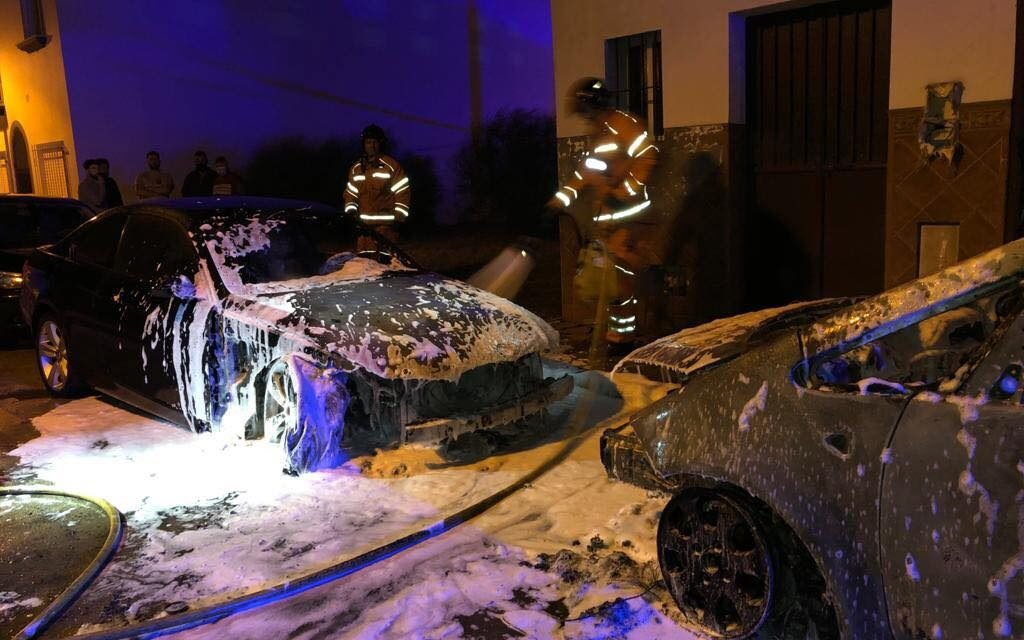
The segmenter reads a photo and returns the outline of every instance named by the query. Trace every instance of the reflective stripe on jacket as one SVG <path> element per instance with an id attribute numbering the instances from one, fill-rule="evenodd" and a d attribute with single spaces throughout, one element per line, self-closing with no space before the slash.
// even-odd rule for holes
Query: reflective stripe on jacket
<path id="1" fill-rule="evenodd" d="M 408 218 L 410 210 L 410 201 L 411 191 L 409 179 L 397 161 L 386 155 L 371 163 L 362 159 L 353 164 L 348 173 L 344 196 L 344 209 L 346 213 L 357 215 L 365 222 L 371 224 L 388 224 Z"/>
<path id="2" fill-rule="evenodd" d="M 617 222 L 633 219 L 642 214 L 651 204 L 646 187 L 647 181 L 657 161 L 658 150 L 646 130 L 642 122 L 630 115 L 616 110 L 609 110 L 598 121 L 602 123 L 599 132 L 592 137 L 592 145 L 585 153 L 572 178 L 556 192 L 555 196 L 566 208 L 578 199 L 583 191 L 589 189 L 597 201 L 603 203 L 600 212 L 592 218 L 596 223 Z"/>

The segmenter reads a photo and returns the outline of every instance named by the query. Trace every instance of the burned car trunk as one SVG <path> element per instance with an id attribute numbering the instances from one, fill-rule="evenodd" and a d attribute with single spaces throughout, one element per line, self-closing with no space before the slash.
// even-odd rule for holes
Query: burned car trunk
<path id="1" fill-rule="evenodd" d="M 1024 567 L 1024 444 L 1021 387 L 1024 383 L 1024 294 L 1024 241 L 1018 241 L 928 277 L 818 317 L 799 320 L 759 344 L 749 345 L 751 316 L 742 317 L 727 331 L 728 320 L 676 334 L 674 344 L 632 354 L 619 365 L 663 378 L 667 371 L 682 387 L 634 416 L 627 428 L 602 439 L 602 456 L 611 476 L 674 493 L 659 530 L 659 557 L 668 588 L 690 624 L 720 637 L 745 637 L 763 629 L 777 631 L 786 614 L 778 610 L 778 602 L 798 603 L 804 613 L 834 608 L 834 625 L 826 615 L 814 620 L 819 637 L 875 638 L 1016 637 L 1024 632 L 1024 599 L 1020 598 Z M 755 588 L 703 592 L 720 579 L 680 555 L 692 523 L 748 522 L 757 544 L 741 548 L 771 550 L 757 581 L 792 566 L 805 566 L 803 578 L 822 587 L 805 593 L 778 593 L 790 580 L 775 581 L 769 598 Z M 690 549 L 694 553 L 738 553 L 726 534 L 720 544 Z M 703 598 L 731 593 L 714 607 Z"/>

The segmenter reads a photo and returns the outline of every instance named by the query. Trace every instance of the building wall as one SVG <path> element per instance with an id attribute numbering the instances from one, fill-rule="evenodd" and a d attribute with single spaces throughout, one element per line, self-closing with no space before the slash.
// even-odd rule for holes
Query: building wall
<path id="1" fill-rule="evenodd" d="M 1016 5 L 1012 0 L 980 0 L 976 2 L 942 2 L 941 11 L 929 0 L 894 0 L 892 15 L 892 62 L 890 84 L 889 149 L 887 163 L 886 236 L 886 286 L 890 287 L 917 277 L 919 228 L 922 223 L 956 223 L 960 224 L 959 256 L 961 260 L 1004 243 L 1007 233 L 1005 214 L 1015 39 Z M 928 83 L 958 80 L 965 84 L 961 114 L 961 157 L 954 166 L 941 160 L 924 161 L 918 149 L 917 130 L 924 101 L 924 88 Z"/>
<path id="2" fill-rule="evenodd" d="M 515 10 L 499 0 L 442 0 L 426 3 L 315 0 L 311 2 L 264 4 L 258 12 L 241 0 L 165 2 L 128 0 L 111 0 L 100 3 L 67 2 L 60 5 L 71 110 L 81 155 L 110 157 L 113 173 L 126 195 L 150 148 L 159 151 L 179 187 L 191 164 L 192 151 L 203 147 L 211 157 L 224 153 L 236 168 L 243 166 L 251 152 L 268 141 L 287 136 L 303 136 L 311 140 L 355 136 L 371 121 L 385 128 L 398 149 L 432 156 L 443 183 L 449 184 L 448 159 L 467 138 L 476 105 L 483 118 L 503 108 L 523 107 L 548 112 L 552 110 L 550 22 L 546 0 L 517 1 Z M 478 36 L 478 65 L 470 65 L 470 7 L 475 7 Z M 470 83 L 471 70 L 479 68 L 478 82 Z"/>
<path id="3" fill-rule="evenodd" d="M 31 158 L 33 187 L 36 193 L 42 193 L 42 184 L 36 151 L 38 145 L 62 141 L 67 151 L 66 160 L 70 195 L 77 196 L 77 163 L 64 70 L 63 45 L 60 36 L 60 26 L 54 0 L 44 0 L 43 5 L 46 29 L 52 40 L 41 50 L 27 54 L 14 46 L 24 39 L 19 0 L 0 0 L 0 81 L 3 103 L 7 113 L 6 137 L 8 142 L 15 124 L 22 128 L 27 139 Z"/>
<path id="4" fill-rule="evenodd" d="M 775 2 L 759 0 L 647 0 L 641 3 L 623 3 L 616 0 L 552 0 L 555 94 L 558 102 L 557 133 L 561 141 L 577 141 L 584 132 L 584 122 L 567 114 L 561 102 L 569 87 L 579 76 L 604 74 L 604 40 L 655 29 L 661 29 L 665 141 L 672 161 L 683 165 L 664 169 L 650 191 L 665 203 L 658 213 L 669 218 L 687 196 L 686 176 L 689 162 L 702 154 L 700 147 L 675 148 L 682 132 L 707 125 L 726 132 L 720 146 L 734 150 L 719 167 L 727 198 L 721 211 L 707 211 L 705 219 L 673 224 L 669 229 L 735 228 L 741 221 L 747 169 L 741 162 L 745 133 L 745 18 L 759 13 L 807 6 L 816 2 Z M 1015 12 L 1015 0 L 893 0 L 890 81 L 890 120 L 906 121 L 906 108 L 919 113 L 924 103 L 924 86 L 932 81 L 961 80 L 965 85 L 966 112 L 996 108 L 1008 110 L 1012 89 Z M 894 211 L 892 188 L 916 169 L 920 160 L 908 150 L 907 130 L 891 126 L 887 177 L 890 194 L 887 203 L 886 282 L 892 285 L 913 276 L 905 266 L 916 263 L 916 224 L 932 217 L 928 202 L 917 202 L 915 212 Z M 992 194 L 1005 193 L 1005 166 L 993 174 L 994 183 L 961 178 L 966 205 L 953 218 L 964 221 L 962 229 L 971 239 L 960 244 L 963 257 L 999 244 L 1003 238 L 1003 203 Z M 992 135 L 1004 166 L 1010 117 L 997 117 L 986 135 Z M 560 143 L 560 171 L 566 172 L 573 161 L 568 151 L 574 144 Z M 727 237 L 719 249 L 722 255 L 739 255 L 743 247 Z M 694 314 L 697 319 L 721 313 L 721 303 Z M 566 293 L 565 314 L 581 316 Z M 731 287 L 741 287 L 733 272 L 725 277 Z M 564 271 L 571 276 L 571 264 Z"/>
<path id="5" fill-rule="evenodd" d="M 964 101 L 972 103 L 1009 99 L 1012 94 L 1016 8 L 1015 0 L 974 0 L 967 2 L 952 0 L 894 0 L 892 6 L 892 57 L 890 81 L 890 110 L 923 106 L 924 85 L 936 81 L 959 80 L 965 84 Z"/>

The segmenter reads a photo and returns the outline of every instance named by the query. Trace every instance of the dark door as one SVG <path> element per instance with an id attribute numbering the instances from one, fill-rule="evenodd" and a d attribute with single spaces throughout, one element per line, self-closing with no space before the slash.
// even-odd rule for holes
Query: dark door
<path id="1" fill-rule="evenodd" d="M 60 264 L 53 280 L 61 290 L 56 295 L 68 328 L 69 338 L 69 355 L 77 369 L 82 372 L 89 384 L 99 388 L 105 387 L 109 380 L 109 356 L 116 320 L 112 312 L 113 303 L 107 290 L 112 274 L 112 267 L 125 220 L 124 215 L 112 215 L 99 218 L 80 228 L 68 238 L 67 261 Z"/>
<path id="2" fill-rule="evenodd" d="M 763 306 L 816 297 L 873 293 L 882 290 L 884 274 L 885 170 L 887 147 L 890 22 L 890 1 L 868 0 L 828 4 L 753 17 L 748 20 L 747 60 L 748 118 L 754 184 L 747 222 L 747 306 Z"/>
<path id="3" fill-rule="evenodd" d="M 31 174 L 31 164 L 29 158 L 28 147 L 24 133 L 20 127 L 16 126 L 12 129 L 11 138 L 12 162 L 15 180 L 15 193 L 33 193 L 33 188 Z"/>
<path id="4" fill-rule="evenodd" d="M 194 306 L 195 300 L 187 296 L 177 297 L 171 293 L 168 284 L 174 279 L 181 277 L 193 279 L 198 268 L 198 256 L 184 228 L 172 220 L 153 215 L 134 215 L 129 218 L 118 253 L 111 287 L 117 300 L 117 333 L 112 354 L 115 385 L 138 394 L 144 399 L 180 410 L 180 398 L 174 359 L 187 357 L 181 339 L 182 331 L 178 326 L 189 306 Z"/>

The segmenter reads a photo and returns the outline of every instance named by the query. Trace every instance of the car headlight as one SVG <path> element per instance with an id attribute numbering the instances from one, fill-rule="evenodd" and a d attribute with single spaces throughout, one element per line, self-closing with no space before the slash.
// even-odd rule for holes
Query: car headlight
<path id="1" fill-rule="evenodd" d="M 23 277 L 21 273 L 5 272 L 0 271 L 0 289 L 16 289 L 20 288 L 23 282 Z"/>

